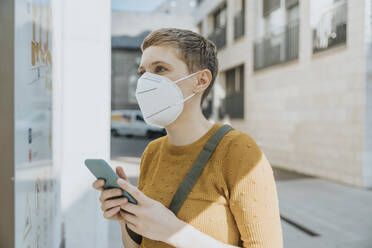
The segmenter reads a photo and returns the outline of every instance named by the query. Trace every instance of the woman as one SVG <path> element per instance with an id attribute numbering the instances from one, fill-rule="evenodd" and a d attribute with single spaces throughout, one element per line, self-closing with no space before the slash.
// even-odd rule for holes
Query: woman
<path id="1" fill-rule="evenodd" d="M 138 201 L 137 205 L 127 202 L 127 198 L 111 199 L 122 194 L 120 189 L 103 190 L 104 180 L 96 180 L 92 186 L 102 192 L 100 198 L 105 219 L 118 220 L 121 226 L 123 242 L 126 248 L 133 247 L 251 247 L 283 248 L 283 243 L 276 187 L 271 166 L 263 153 L 252 138 L 244 132 L 234 129 L 224 135 L 213 152 L 197 181 L 176 215 L 168 208 L 177 189 L 196 160 L 208 140 L 223 124 L 210 122 L 203 116 L 201 108 L 203 102 L 210 91 L 217 76 L 218 66 L 216 47 L 212 42 L 192 31 L 173 28 L 164 28 L 152 32 L 144 40 L 141 46 L 142 53 L 141 64 L 138 71 L 140 76 L 137 84 L 136 97 L 146 122 L 153 125 L 165 127 L 167 135 L 152 141 L 147 146 L 141 158 L 138 188 L 130 184 L 122 168 L 117 166 L 116 171 L 120 178 L 117 183 Z M 128 233 L 126 226 L 132 231 L 144 237 L 140 245 L 132 240 Z"/>

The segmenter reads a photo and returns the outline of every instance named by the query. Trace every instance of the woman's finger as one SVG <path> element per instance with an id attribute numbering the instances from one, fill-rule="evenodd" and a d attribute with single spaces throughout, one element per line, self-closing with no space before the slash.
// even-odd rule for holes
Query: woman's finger
<path id="1" fill-rule="evenodd" d="M 109 200 L 104 201 L 101 206 L 101 208 L 104 212 L 105 211 L 113 207 L 124 205 L 127 201 L 128 199 L 124 197 L 121 198 Z"/>
<path id="2" fill-rule="evenodd" d="M 127 225 L 129 229 L 135 232 L 138 231 L 136 229 L 136 225 L 128 221 L 127 220 Z"/>
<path id="3" fill-rule="evenodd" d="M 145 203 L 146 199 L 147 199 L 143 193 L 136 187 L 131 184 L 131 183 L 120 178 L 117 180 L 117 184 L 125 190 L 136 199 L 138 203 L 142 204 Z"/>
<path id="4" fill-rule="evenodd" d="M 128 181 L 128 179 L 122 167 L 121 166 L 117 166 L 119 167 L 116 167 L 116 171 L 117 175 L 121 178 L 123 178 L 123 179 Z"/>
<path id="5" fill-rule="evenodd" d="M 114 188 L 112 189 L 107 189 L 102 192 L 100 198 L 101 202 L 103 202 L 107 200 L 109 198 L 117 196 L 121 196 L 123 194 L 122 189 L 118 188 Z"/>
<path id="6" fill-rule="evenodd" d="M 133 223 L 137 223 L 138 217 L 136 217 L 136 216 L 129 213 L 121 212 L 122 219 L 123 217 L 127 222 L 135 224 Z"/>
<path id="7" fill-rule="evenodd" d="M 126 211 L 137 216 L 139 215 L 139 211 L 140 207 L 137 205 L 133 204 L 129 202 L 127 203 L 125 203 L 120 205 L 121 209 Z"/>
<path id="8" fill-rule="evenodd" d="M 102 179 L 98 179 L 94 181 L 92 185 L 93 187 L 94 188 L 101 191 L 103 190 L 103 187 L 105 183 L 106 182 Z"/>
<path id="9" fill-rule="evenodd" d="M 133 223 L 126 220 L 125 219 L 126 224 L 127 224 L 129 229 L 133 230 L 135 227 L 136 229 L 136 225 Z M 124 219 L 123 216 L 122 218 Z"/>
<path id="10" fill-rule="evenodd" d="M 126 223 L 131 230 L 136 227 L 135 223 L 133 223 L 127 220 L 125 220 Z M 124 210 L 120 210 L 120 215 L 124 220 L 124 216 L 125 212 Z"/>
<path id="11" fill-rule="evenodd" d="M 109 210 L 104 212 L 104 214 L 103 214 L 105 218 L 109 218 L 111 217 L 120 211 L 120 207 L 115 207 Z"/>

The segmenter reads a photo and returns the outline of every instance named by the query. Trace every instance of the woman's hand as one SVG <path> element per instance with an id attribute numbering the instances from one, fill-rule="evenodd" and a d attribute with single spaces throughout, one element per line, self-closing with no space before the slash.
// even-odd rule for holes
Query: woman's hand
<path id="1" fill-rule="evenodd" d="M 124 211 L 120 211 L 120 205 L 125 203 L 129 201 L 126 197 L 122 197 L 117 199 L 109 199 L 116 196 L 120 196 L 123 193 L 121 189 L 106 189 L 106 191 L 103 187 L 105 183 L 106 182 L 102 179 L 97 179 L 93 184 L 92 186 L 96 189 L 102 192 L 101 195 L 99 199 L 101 202 L 101 208 L 103 212 L 103 216 L 107 219 L 112 220 L 125 221 L 121 215 L 119 213 Z M 116 168 L 116 172 L 119 177 L 127 181 L 128 181 L 128 179 L 124 172 L 123 168 L 119 166 L 117 167 Z"/>
<path id="2" fill-rule="evenodd" d="M 128 180 L 118 179 L 117 184 L 134 197 L 137 201 L 138 205 L 128 202 L 121 204 L 121 209 L 122 209 L 128 212 L 120 212 L 121 216 L 125 219 L 129 229 L 141 235 L 151 239 L 168 243 L 173 234 L 183 228 L 185 223 L 181 220 L 170 210 L 161 203 L 148 197 L 137 188 L 131 184 Z"/>

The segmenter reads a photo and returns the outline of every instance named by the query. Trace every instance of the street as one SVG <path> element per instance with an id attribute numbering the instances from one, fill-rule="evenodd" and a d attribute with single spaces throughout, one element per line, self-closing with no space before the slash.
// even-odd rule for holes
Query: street
<path id="1" fill-rule="evenodd" d="M 121 136 L 117 137 L 111 136 L 111 158 L 115 158 L 124 156 L 125 157 L 141 157 L 142 153 L 147 145 L 147 144 L 152 140 L 147 138 L 138 136 L 134 136 L 130 138 L 129 137 Z"/>

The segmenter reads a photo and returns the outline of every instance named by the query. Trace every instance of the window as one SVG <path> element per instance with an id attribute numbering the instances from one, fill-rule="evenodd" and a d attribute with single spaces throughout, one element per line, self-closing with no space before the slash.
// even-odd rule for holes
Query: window
<path id="1" fill-rule="evenodd" d="M 213 16 L 214 24 L 214 29 L 221 28 L 225 27 L 226 25 L 226 4 L 225 4 L 215 12 Z"/>
<path id="2" fill-rule="evenodd" d="M 255 41 L 254 46 L 254 70 L 262 69 L 274 65 L 293 60 L 298 58 L 299 42 L 299 15 L 298 0 L 285 0 L 286 5 L 279 10 L 274 12 L 273 11 L 276 7 L 270 7 L 270 13 L 265 13 L 264 18 L 258 18 L 258 26 L 257 30 L 262 29 L 264 30 L 264 34 Z M 263 0 L 262 5 L 263 3 L 264 8 L 268 8 L 267 5 L 272 6 L 277 6 L 272 2 Z"/>
<path id="3" fill-rule="evenodd" d="M 213 13 L 211 17 L 213 22 L 212 25 L 212 29 L 213 27 L 212 33 L 207 38 L 214 42 L 218 50 L 219 49 L 220 49 L 226 45 L 226 21 L 227 23 L 226 3 L 225 3 L 220 7 Z"/>
<path id="4" fill-rule="evenodd" d="M 212 114 L 213 102 L 214 95 L 213 90 L 208 94 L 208 95 L 204 101 L 202 105 L 202 112 L 204 116 L 208 119 L 209 119 Z"/>
<path id="5" fill-rule="evenodd" d="M 311 23 L 313 30 L 313 53 L 325 50 L 336 45 L 345 44 L 347 40 L 347 0 L 339 0 L 331 2 L 327 1 L 317 1 L 311 0 Z"/>
<path id="6" fill-rule="evenodd" d="M 245 20 L 245 0 L 235 0 L 235 5 L 234 24 L 234 38 L 235 40 L 243 36 L 244 35 L 244 31 L 245 25 L 244 26 Z"/>
<path id="7" fill-rule="evenodd" d="M 299 18 L 299 8 L 298 4 L 294 5 L 290 5 L 288 8 L 287 6 L 287 23 L 291 23 L 298 20 Z"/>
<path id="8" fill-rule="evenodd" d="M 226 71 L 226 96 L 224 101 L 226 114 L 231 118 L 244 118 L 244 64 Z"/>
<path id="9" fill-rule="evenodd" d="M 280 8 L 280 0 L 263 0 L 263 16 L 265 17 L 269 15 L 270 15 L 270 13 L 279 8 Z"/>
<path id="10" fill-rule="evenodd" d="M 144 122 L 144 120 L 142 116 L 140 115 L 136 115 L 136 119 L 137 121 L 141 121 Z"/>
<path id="11" fill-rule="evenodd" d="M 127 114 L 123 114 L 122 117 L 123 121 L 127 122 L 131 122 L 131 115 Z"/>
<path id="12" fill-rule="evenodd" d="M 285 6 L 286 8 L 290 8 L 294 6 L 298 5 L 299 0 L 285 0 Z"/>

